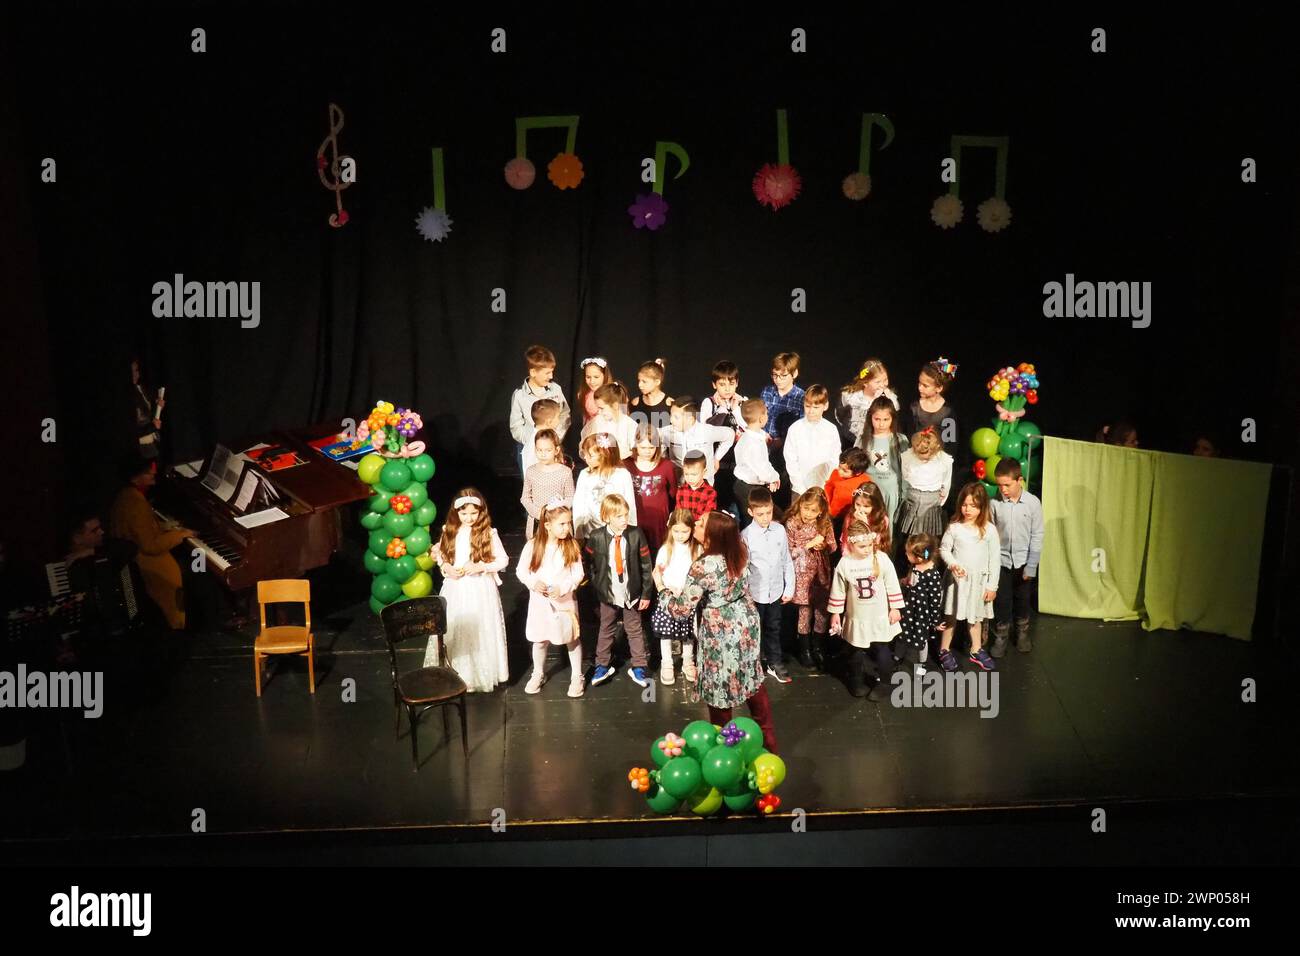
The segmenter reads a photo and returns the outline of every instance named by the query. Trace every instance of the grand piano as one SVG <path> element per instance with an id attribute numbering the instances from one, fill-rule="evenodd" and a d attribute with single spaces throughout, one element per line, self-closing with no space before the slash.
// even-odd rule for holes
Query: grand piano
<path id="1" fill-rule="evenodd" d="M 308 442 L 337 432 L 337 425 L 328 425 L 273 432 L 219 445 L 235 454 L 261 444 L 294 452 L 305 463 L 270 472 L 258 470 L 258 475 L 275 489 L 272 502 L 288 517 L 252 527 L 240 523 L 241 510 L 235 501 L 227 502 L 206 487 L 200 477 L 186 477 L 173 469 L 159 477 L 154 496 L 154 509 L 161 519 L 199 532 L 187 542 L 204 553 L 209 573 L 215 574 L 228 589 L 239 593 L 265 579 L 302 577 L 306 571 L 325 565 L 341 543 L 341 510 L 351 503 L 369 497 L 370 489 L 348 468 L 323 456 Z M 214 455 L 210 451 L 197 475 L 208 473 Z"/>

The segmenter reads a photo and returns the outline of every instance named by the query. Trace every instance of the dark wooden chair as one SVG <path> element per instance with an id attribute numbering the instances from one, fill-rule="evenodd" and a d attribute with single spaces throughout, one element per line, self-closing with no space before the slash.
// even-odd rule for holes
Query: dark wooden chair
<path id="1" fill-rule="evenodd" d="M 381 619 L 389 652 L 395 707 L 395 740 L 400 737 L 400 709 L 405 706 L 409 720 L 413 766 L 413 772 L 418 771 L 418 722 L 423 713 L 434 707 L 443 707 L 444 735 L 449 737 L 446 705 L 455 704 L 459 709 L 464 756 L 468 760 L 468 734 L 465 703 L 468 687 L 454 669 L 449 666 L 445 639 L 447 612 L 445 599 L 440 596 L 429 596 L 391 604 L 383 609 Z M 399 674 L 396 649 L 399 644 L 418 639 L 424 645 L 431 636 L 437 636 L 440 666 L 425 667 Z"/>

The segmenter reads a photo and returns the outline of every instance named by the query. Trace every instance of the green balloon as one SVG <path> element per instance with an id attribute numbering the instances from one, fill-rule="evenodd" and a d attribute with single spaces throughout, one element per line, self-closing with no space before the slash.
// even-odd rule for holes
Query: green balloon
<path id="1" fill-rule="evenodd" d="M 400 514 L 391 510 L 382 517 L 383 528 L 396 536 L 406 538 L 416 527 L 414 517 L 410 514 Z"/>
<path id="2" fill-rule="evenodd" d="M 1004 457 L 1009 457 L 1018 459 L 1022 457 L 1025 447 L 1025 439 L 1017 432 L 1008 432 L 1002 436 L 997 449 L 998 453 Z"/>
<path id="3" fill-rule="evenodd" d="M 435 565 L 435 561 L 427 553 L 414 556 L 419 570 L 431 571 Z"/>
<path id="4" fill-rule="evenodd" d="M 660 771 L 660 785 L 679 800 L 685 800 L 701 786 L 702 777 L 698 761 L 688 756 L 680 756 L 670 760 Z"/>
<path id="5" fill-rule="evenodd" d="M 756 757 L 753 764 L 753 769 L 757 772 L 767 768 L 772 770 L 774 774 L 773 790 L 781 785 L 786 776 L 786 766 L 779 756 L 769 753 L 764 753 Z"/>
<path id="6" fill-rule="evenodd" d="M 646 798 L 647 805 L 656 813 L 665 814 L 671 813 L 678 808 L 681 802 L 679 798 L 673 796 L 661 786 L 653 788 Z"/>
<path id="7" fill-rule="evenodd" d="M 699 788 L 693 795 L 688 802 L 691 812 L 699 816 L 706 816 L 716 812 L 722 807 L 724 798 L 721 792 L 715 787 L 706 787 Z"/>
<path id="8" fill-rule="evenodd" d="M 718 731 L 713 724 L 702 720 L 692 722 L 685 727 L 681 736 L 685 739 L 686 743 L 684 750 L 685 755 L 693 758 L 697 761 L 702 761 L 707 753 L 717 744 Z"/>
<path id="9" fill-rule="evenodd" d="M 431 544 L 431 539 L 428 531 L 424 528 L 417 527 L 404 537 L 408 554 L 415 555 L 424 554 L 429 551 Z"/>
<path id="10" fill-rule="evenodd" d="M 724 795 L 723 800 L 726 806 L 730 809 L 738 812 L 747 810 L 753 807 L 758 797 L 757 792 L 748 790 L 743 793 L 736 795 Z"/>
<path id="11" fill-rule="evenodd" d="M 394 559 L 389 559 L 386 570 L 388 575 L 399 585 L 403 585 L 413 577 L 419 569 L 415 558 L 409 555 Z"/>
<path id="12" fill-rule="evenodd" d="M 415 481 L 426 482 L 432 478 L 435 472 L 435 463 L 432 457 L 427 454 L 422 454 L 407 462 Z"/>
<path id="13" fill-rule="evenodd" d="M 667 738 L 662 736 L 651 745 L 650 752 L 652 759 L 656 766 L 661 768 L 667 764 L 670 759 L 658 745 Z"/>
<path id="14" fill-rule="evenodd" d="M 375 577 L 372 583 L 371 592 L 372 597 L 384 604 L 392 603 L 402 592 L 401 586 L 390 577 L 386 575 L 380 575 Z"/>
<path id="15" fill-rule="evenodd" d="M 380 615 L 385 605 L 373 597 L 369 598 L 369 607 L 375 615 Z"/>
<path id="16" fill-rule="evenodd" d="M 985 480 L 981 482 L 989 496 L 990 500 L 998 500 L 1000 495 L 1000 490 L 994 481 Z"/>
<path id="17" fill-rule="evenodd" d="M 992 428 L 979 428 L 971 435 L 970 447 L 977 457 L 986 458 L 998 451 L 999 435 Z"/>
<path id="18" fill-rule="evenodd" d="M 413 576 L 401 586 L 401 590 L 408 598 L 418 598 L 428 596 L 432 591 L 432 579 L 428 572 L 417 570 Z"/>
<path id="19" fill-rule="evenodd" d="M 369 485 L 374 485 L 379 481 L 381 471 L 386 461 L 383 457 L 374 452 L 363 457 L 358 464 L 357 473 L 360 480 Z"/>
<path id="20" fill-rule="evenodd" d="M 740 751 L 743 763 L 747 765 L 759 755 L 763 748 L 763 734 L 761 726 L 751 718 L 747 717 L 734 718 L 735 725 L 747 735 L 736 748 Z"/>
<path id="21" fill-rule="evenodd" d="M 366 571 L 374 575 L 386 573 L 388 558 L 379 556 L 369 549 L 364 554 L 363 560 Z"/>
<path id="22" fill-rule="evenodd" d="M 382 558 L 387 558 L 387 544 L 395 537 L 384 529 L 380 528 L 370 533 L 368 541 L 368 546 L 371 553 Z"/>
<path id="23" fill-rule="evenodd" d="M 361 525 L 367 530 L 374 530 L 381 527 L 384 516 L 374 511 L 367 511 L 362 516 L 360 520 Z"/>
<path id="24" fill-rule="evenodd" d="M 404 488 L 411 483 L 411 472 L 408 466 L 403 462 L 390 460 L 382 468 L 380 480 L 383 487 L 395 493 Z"/>
<path id="25" fill-rule="evenodd" d="M 1019 423 L 1018 431 L 1021 436 L 1026 439 L 1027 445 L 1034 448 L 1036 452 L 1041 446 L 1042 438 L 1041 429 L 1033 422 L 1021 419 Z"/>
<path id="26" fill-rule="evenodd" d="M 414 510 L 416 524 L 421 527 L 427 527 L 433 523 L 436 519 L 437 511 L 436 505 L 429 500 Z"/>
<path id="27" fill-rule="evenodd" d="M 411 501 L 413 509 L 417 509 L 428 501 L 428 494 L 425 485 L 421 482 L 413 482 L 403 489 L 401 493 L 407 496 Z"/>
<path id="28" fill-rule="evenodd" d="M 390 509 L 390 505 L 389 501 L 394 493 L 383 488 L 377 488 L 374 495 L 369 499 L 369 507 L 371 511 L 382 515 Z"/>
<path id="29" fill-rule="evenodd" d="M 732 747 L 722 744 L 717 744 L 709 751 L 702 763 L 702 772 L 705 782 L 711 787 L 724 789 L 733 786 L 740 778 L 744 772 L 746 762 L 742 758 L 739 745 Z"/>

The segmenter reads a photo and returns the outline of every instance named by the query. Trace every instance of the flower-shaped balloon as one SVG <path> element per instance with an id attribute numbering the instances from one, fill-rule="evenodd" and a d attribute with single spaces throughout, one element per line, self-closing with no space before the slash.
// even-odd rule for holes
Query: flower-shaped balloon
<path id="1" fill-rule="evenodd" d="M 422 420 L 418 414 L 409 410 L 404 410 L 397 424 L 398 433 L 403 437 L 408 439 L 413 438 L 422 427 Z"/>
<path id="2" fill-rule="evenodd" d="M 719 741 L 728 747 L 735 747 L 745 739 L 745 732 L 737 726 L 735 722 L 731 722 L 724 727 L 719 737 Z"/>
<path id="3" fill-rule="evenodd" d="M 769 794 L 776 788 L 776 775 L 774 771 L 771 767 L 764 767 L 755 771 L 755 784 L 758 791 L 763 794 Z"/>
<path id="4" fill-rule="evenodd" d="M 514 157 L 506 164 L 504 170 L 504 176 L 508 185 L 517 190 L 523 190 L 528 188 L 534 183 L 536 172 L 534 164 L 525 157 Z"/>
<path id="5" fill-rule="evenodd" d="M 935 199 L 929 216 L 935 224 L 944 229 L 950 229 L 956 226 L 962 219 L 964 215 L 964 206 L 958 197 L 950 194 L 945 194 Z"/>
<path id="6" fill-rule="evenodd" d="M 651 784 L 649 772 L 647 768 L 634 768 L 628 772 L 628 778 L 632 790 L 638 792 L 643 793 L 648 792 Z"/>
<path id="7" fill-rule="evenodd" d="M 769 794 L 762 797 L 757 801 L 756 805 L 760 812 L 766 815 L 773 814 L 781 805 L 781 801 L 780 797 L 774 794 Z"/>
<path id="8" fill-rule="evenodd" d="M 869 195 L 871 188 L 871 180 L 870 175 L 856 172 L 845 177 L 842 183 L 842 191 L 845 197 L 854 201 L 861 201 Z"/>
<path id="9" fill-rule="evenodd" d="M 1038 395 L 1036 390 L 1031 389 L 1026 392 L 1026 398 L 1029 404 L 1036 404 L 1038 401 Z"/>
<path id="10" fill-rule="evenodd" d="M 760 203 L 769 206 L 774 210 L 779 210 L 793 201 L 801 191 L 801 177 L 792 165 L 786 164 L 769 164 L 762 166 L 755 175 L 752 184 L 753 192 Z"/>
<path id="11" fill-rule="evenodd" d="M 670 758 L 681 756 L 686 742 L 684 739 L 670 732 L 665 735 L 664 739 L 658 742 L 658 746 L 665 755 Z"/>
<path id="12" fill-rule="evenodd" d="M 576 188 L 581 182 L 584 177 L 583 163 L 574 153 L 559 153 L 548 165 L 548 178 L 558 189 Z"/>
<path id="13" fill-rule="evenodd" d="M 412 509 L 412 502 L 410 498 L 403 494 L 398 494 L 393 496 L 388 500 L 392 511 L 400 515 L 408 514 Z"/>
<path id="14" fill-rule="evenodd" d="M 1005 200 L 992 196 L 977 207 L 977 223 L 986 231 L 990 233 L 1000 232 L 1009 225 L 1012 217 L 1011 210 Z"/>
<path id="15" fill-rule="evenodd" d="M 627 210 L 632 219 L 634 227 L 638 229 L 644 228 L 654 231 L 661 227 L 666 221 L 666 213 L 669 206 L 660 194 L 652 192 L 648 194 L 638 194 L 633 204 L 629 206 Z"/>
<path id="16" fill-rule="evenodd" d="M 391 414 L 396 410 L 392 403 L 381 400 L 376 403 L 375 411 L 385 415 Z"/>
<path id="17" fill-rule="evenodd" d="M 386 552 L 390 558 L 399 558 L 405 556 L 407 551 L 405 543 L 403 539 L 396 537 L 390 540 L 386 548 Z"/>

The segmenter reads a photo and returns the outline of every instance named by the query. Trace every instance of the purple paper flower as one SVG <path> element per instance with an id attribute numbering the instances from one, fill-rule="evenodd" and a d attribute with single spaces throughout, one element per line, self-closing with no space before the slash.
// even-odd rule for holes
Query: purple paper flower
<path id="1" fill-rule="evenodd" d="M 635 228 L 646 228 L 653 231 L 661 227 L 665 222 L 668 205 L 661 195 L 653 192 L 649 194 L 638 194 L 634 203 L 628 207 L 628 212 L 631 217 Z"/>

